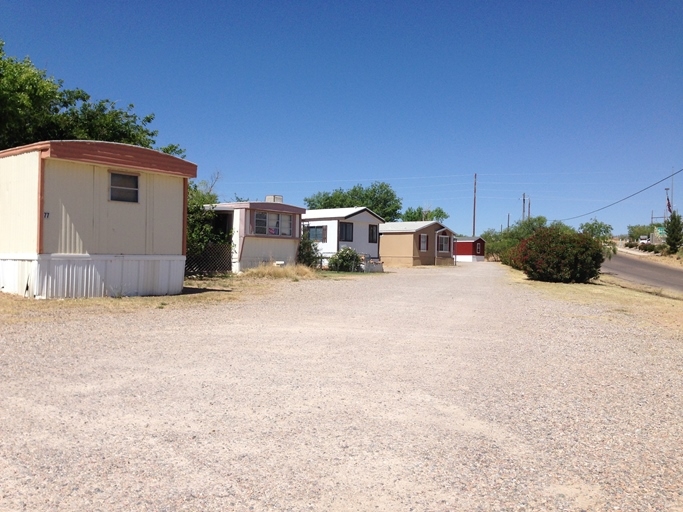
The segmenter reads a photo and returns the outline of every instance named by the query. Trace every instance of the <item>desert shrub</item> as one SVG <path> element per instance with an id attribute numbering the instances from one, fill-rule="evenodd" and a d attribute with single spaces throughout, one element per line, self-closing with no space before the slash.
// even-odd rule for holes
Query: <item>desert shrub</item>
<path id="1" fill-rule="evenodd" d="M 654 252 L 655 252 L 659 253 L 664 254 L 666 250 L 668 253 L 668 248 L 667 244 L 656 244 L 658 245 L 654 245 Z"/>
<path id="2" fill-rule="evenodd" d="M 344 247 L 329 258 L 328 265 L 329 269 L 334 271 L 349 272 L 360 270 L 361 259 L 358 253 L 353 249 L 349 247 Z"/>
<path id="3" fill-rule="evenodd" d="M 320 265 L 321 261 L 321 255 L 316 241 L 310 239 L 309 233 L 304 233 L 301 238 L 297 249 L 296 262 L 298 264 L 313 268 Z"/>
<path id="4" fill-rule="evenodd" d="M 539 229 L 531 236 L 523 240 L 518 247 L 517 263 L 530 279 L 542 281 L 570 283 L 585 283 L 599 277 L 601 264 L 604 260 L 603 248 L 600 241 L 586 234 L 570 232 L 553 227 Z"/>
<path id="5" fill-rule="evenodd" d="M 520 244 L 518 244 L 508 248 L 499 254 L 500 262 L 518 270 L 523 270 L 522 265 L 520 248 Z"/>

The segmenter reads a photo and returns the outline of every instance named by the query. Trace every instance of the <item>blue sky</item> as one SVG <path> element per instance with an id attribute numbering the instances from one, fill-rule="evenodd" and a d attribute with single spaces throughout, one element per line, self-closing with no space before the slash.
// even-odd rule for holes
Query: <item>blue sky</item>
<path id="1" fill-rule="evenodd" d="M 159 145 L 178 142 L 199 167 L 199 180 L 220 172 L 217 190 L 222 200 L 244 197 L 262 200 L 266 194 L 282 194 L 287 203 L 300 205 L 315 192 L 388 181 L 407 207 L 443 207 L 451 216 L 445 223 L 460 234 L 472 235 L 473 178 L 478 173 L 476 233 L 521 219 L 523 192 L 531 199 L 531 213 L 553 219 L 569 219 L 613 203 L 683 168 L 683 5 L 680 1 L 526 2 L 339 1 L 335 2 L 81 1 L 0 1 L 0 35 L 8 55 L 31 58 L 35 65 L 64 80 L 65 87 L 85 89 L 94 99 L 113 99 L 122 107 L 132 102 L 138 115 L 154 113 Z M 594 217 L 613 226 L 615 234 L 664 214 L 666 181 L 641 194 L 593 215 L 567 221 L 573 227 Z M 674 205 L 683 208 L 683 172 L 674 179 Z"/>

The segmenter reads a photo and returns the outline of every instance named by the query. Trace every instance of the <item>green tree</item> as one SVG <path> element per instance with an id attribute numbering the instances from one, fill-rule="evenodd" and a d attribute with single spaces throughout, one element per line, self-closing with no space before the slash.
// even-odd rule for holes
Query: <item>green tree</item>
<path id="1" fill-rule="evenodd" d="M 212 205 L 218 203 L 218 196 L 213 189 L 220 176 L 216 174 L 212 176 L 210 182 L 203 181 L 197 182 L 191 181 L 188 188 L 187 219 L 187 254 L 193 256 L 200 255 L 210 243 L 226 243 L 230 234 L 214 227 L 217 214 L 212 208 L 208 208 L 204 205 Z"/>
<path id="2" fill-rule="evenodd" d="M 654 230 L 654 224 L 650 224 L 646 225 L 631 225 L 627 226 L 629 240 L 637 242 L 641 236 L 645 236 L 649 237 Z"/>
<path id="3" fill-rule="evenodd" d="M 435 221 L 442 222 L 450 216 L 441 208 L 439 207 L 432 209 L 424 209 L 420 207 L 415 208 L 409 207 L 401 214 L 401 219 L 406 222 L 411 221 Z"/>
<path id="4" fill-rule="evenodd" d="M 594 218 L 586 223 L 582 223 L 579 227 L 579 231 L 599 241 L 603 249 L 603 253 L 606 258 L 611 259 L 612 255 L 617 254 L 617 248 L 616 244 L 612 238 L 612 226 Z"/>
<path id="5" fill-rule="evenodd" d="M 480 236 L 486 240 L 486 255 L 491 259 L 507 262 L 506 256 L 511 249 L 515 247 L 524 239 L 529 237 L 537 230 L 547 226 L 547 219 L 541 215 L 536 217 L 529 217 L 522 221 L 517 222 L 504 231 L 498 231 L 491 229 L 484 231 Z"/>
<path id="6" fill-rule="evenodd" d="M 177 156 L 184 157 L 186 152 L 176 144 L 155 148 L 158 132 L 149 128 L 149 124 L 155 119 L 153 114 L 140 117 L 134 113 L 132 104 L 125 109 L 117 108 L 115 102 L 107 99 L 95 101 L 82 89 L 63 89 L 63 81 L 47 75 L 46 71 L 36 68 L 27 56 L 22 60 L 7 56 L 4 51 L 4 42 L 0 40 L 0 150 L 47 140 L 95 140 L 124 143 L 155 149 Z"/>
<path id="7" fill-rule="evenodd" d="M 321 254 L 318 248 L 318 243 L 310 238 L 309 232 L 304 232 L 301 236 L 297 250 L 296 261 L 299 264 L 314 268 L 321 264 Z"/>
<path id="8" fill-rule="evenodd" d="M 674 211 L 665 223 L 666 243 L 671 254 L 676 254 L 683 243 L 683 225 L 681 216 L 678 212 Z"/>
<path id="9" fill-rule="evenodd" d="M 353 207 L 367 207 L 388 222 L 397 221 L 400 217 L 402 202 L 390 185 L 385 182 L 373 182 L 370 186 L 364 187 L 359 184 L 347 190 L 339 188 L 329 192 L 319 192 L 309 197 L 304 198 L 304 202 L 309 209 L 319 209 Z"/>

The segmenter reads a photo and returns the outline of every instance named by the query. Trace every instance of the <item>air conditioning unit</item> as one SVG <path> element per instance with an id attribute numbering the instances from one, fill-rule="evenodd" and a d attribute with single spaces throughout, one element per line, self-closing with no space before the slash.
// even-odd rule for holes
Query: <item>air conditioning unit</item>
<path id="1" fill-rule="evenodd" d="M 283 196 L 281 195 L 267 195 L 265 199 L 266 202 L 279 203 L 283 203 Z"/>

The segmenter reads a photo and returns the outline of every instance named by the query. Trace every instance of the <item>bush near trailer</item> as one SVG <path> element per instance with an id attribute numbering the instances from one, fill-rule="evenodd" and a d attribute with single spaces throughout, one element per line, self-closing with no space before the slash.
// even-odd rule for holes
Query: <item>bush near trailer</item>
<path id="1" fill-rule="evenodd" d="M 602 245 L 600 241 L 586 234 L 569 232 L 555 227 L 539 228 L 532 236 L 523 240 L 517 248 L 513 263 L 523 270 L 530 279 L 550 282 L 573 283 L 586 283 L 599 277 L 601 264 L 604 260 L 604 254 Z"/>
<path id="2" fill-rule="evenodd" d="M 302 265 L 312 268 L 321 267 L 322 256 L 318 248 L 318 243 L 315 241 L 310 239 L 310 234 L 306 232 L 302 234 L 297 251 L 296 259 L 296 263 Z"/>
<path id="3" fill-rule="evenodd" d="M 329 270 L 343 272 L 354 272 L 360 270 L 361 266 L 361 257 L 355 250 L 349 247 L 345 247 L 329 258 L 328 266 Z"/>

